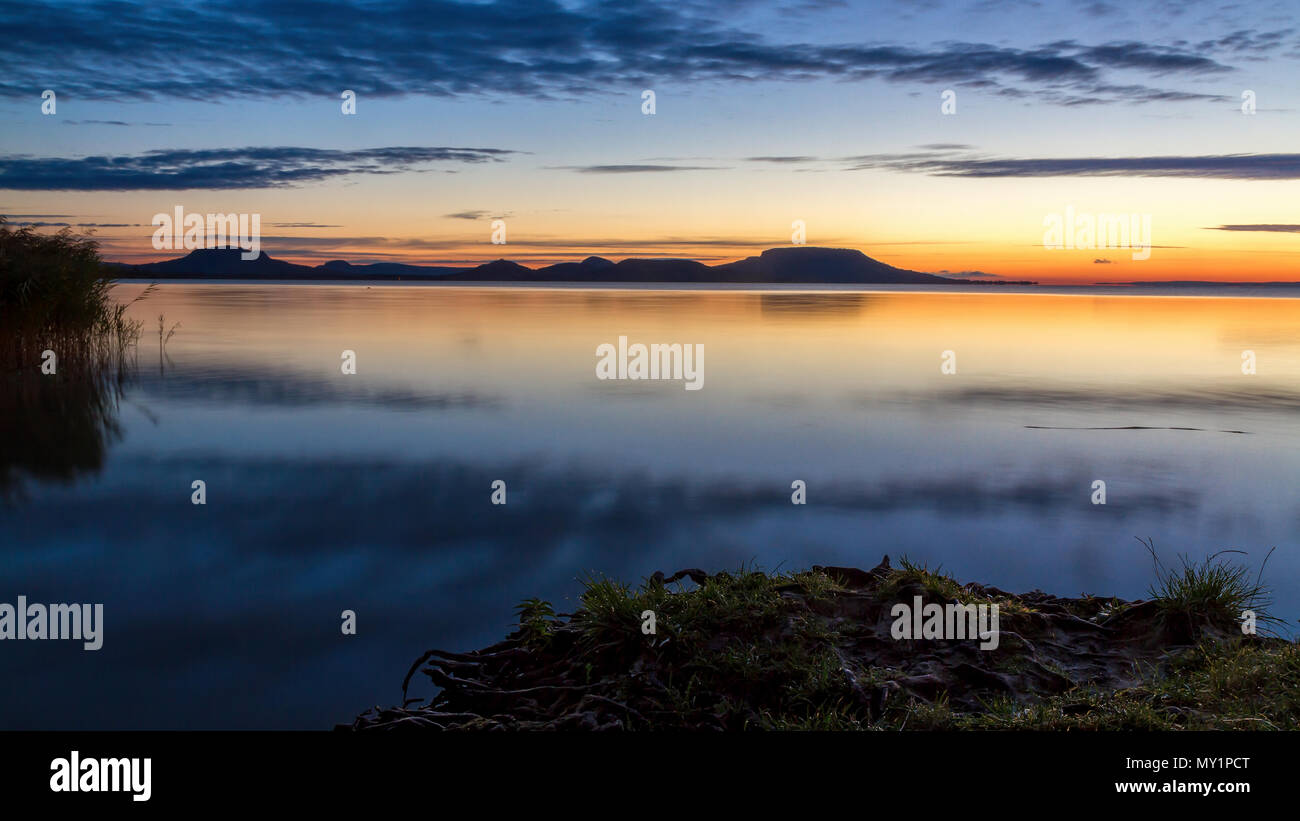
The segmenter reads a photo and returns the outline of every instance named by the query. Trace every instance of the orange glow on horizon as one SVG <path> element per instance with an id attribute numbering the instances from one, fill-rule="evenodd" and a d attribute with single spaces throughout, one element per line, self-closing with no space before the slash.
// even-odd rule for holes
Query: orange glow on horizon
<path id="1" fill-rule="evenodd" d="M 894 267 L 927 273 L 958 275 L 969 271 L 996 275 L 979 279 L 1031 280 L 1044 284 L 1086 284 L 1142 281 L 1287 282 L 1300 281 L 1300 261 L 1295 251 L 1180 248 L 1152 248 L 1149 259 L 1134 260 L 1129 249 L 1049 250 L 1040 246 L 967 244 L 895 246 L 885 242 L 874 248 L 870 243 L 815 243 L 822 247 L 853 247 L 870 257 Z M 616 261 L 626 258 L 685 258 L 716 265 L 756 256 L 769 247 L 790 247 L 777 244 L 725 248 L 714 244 L 658 246 L 651 242 L 606 248 L 577 245 L 567 248 L 551 243 L 542 245 L 521 241 L 498 246 L 479 241 L 450 244 L 435 251 L 420 247 L 403 247 L 401 239 L 384 249 L 361 245 L 341 245 L 326 252 L 295 253 L 293 249 L 278 251 L 274 242 L 263 242 L 262 251 L 278 259 L 313 267 L 335 259 L 361 264 L 372 262 L 397 262 L 415 265 L 470 267 L 503 258 L 534 268 L 598 255 Z M 188 251 L 156 251 L 150 247 L 104 240 L 101 251 L 107 260 L 139 264 L 183 257 Z"/>

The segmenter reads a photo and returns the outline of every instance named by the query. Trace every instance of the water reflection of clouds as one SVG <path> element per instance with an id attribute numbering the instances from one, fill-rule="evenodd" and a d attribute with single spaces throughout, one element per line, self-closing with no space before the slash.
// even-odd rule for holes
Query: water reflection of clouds
<path id="1" fill-rule="evenodd" d="M 852 406 L 865 406 L 885 402 L 902 404 L 1013 406 L 1019 408 L 1067 408 L 1073 410 L 1170 410 L 1194 412 L 1240 411 L 1245 412 L 1292 412 L 1300 410 L 1300 392 L 1275 384 L 1258 381 L 1247 385 L 1225 382 L 1207 382 L 1181 389 L 1138 385 L 1110 384 L 1088 387 L 1003 384 L 976 386 L 927 392 L 903 391 L 846 394 L 846 401 Z"/>
<path id="2" fill-rule="evenodd" d="M 695 480 L 689 470 L 666 478 L 606 465 L 527 461 L 492 467 L 465 462 L 258 458 L 199 455 L 164 459 L 124 455 L 114 460 L 93 493 L 49 492 L 19 514 L 0 519 L 0 535 L 28 593 L 102 599 L 113 616 L 111 640 L 96 660 L 113 712 L 104 716 L 74 705 L 82 660 L 20 647 L 10 672 L 23 676 L 23 715 L 6 715 L 6 726 L 50 725 L 31 718 L 30 706 L 59 707 L 55 723 L 83 721 L 94 726 L 324 726 L 394 694 L 402 671 L 428 645 L 466 649 L 497 639 L 509 628 L 509 604 L 539 594 L 567 609 L 585 570 L 633 580 L 683 562 L 720 570 L 750 559 L 766 566 L 859 561 L 866 554 L 903 552 L 952 564 L 987 537 L 1002 554 L 977 556 L 979 568 L 1001 567 L 994 582 L 1013 585 L 1027 562 L 1060 577 L 1061 566 L 1092 568 L 1080 584 L 1112 593 L 1116 575 L 1146 577 L 1136 559 L 1117 569 L 1089 555 L 1111 556 L 1131 530 L 1180 533 L 1204 501 L 1184 486 L 1137 486 L 1109 505 L 1103 529 L 1082 525 L 1097 513 L 1080 491 L 1092 474 L 1063 467 L 1000 481 L 976 472 L 956 477 L 885 476 L 875 481 L 808 476 L 813 493 L 808 507 L 794 507 L 784 483 Z M 194 508 L 183 493 L 169 492 L 198 474 L 209 478 L 209 507 Z M 338 612 L 356 608 L 363 627 L 355 643 L 337 637 Z M 508 480 L 509 505 L 489 505 L 489 484 L 501 476 Z M 191 702 L 197 695 L 212 705 L 196 718 Z M 1037 534 L 1020 544 L 1008 534 Z M 76 554 L 75 570 L 63 559 Z"/>
<path id="3" fill-rule="evenodd" d="M 650 540 L 693 519 L 741 520 L 788 505 L 789 486 L 737 475 L 732 481 L 694 480 L 688 471 L 668 478 L 598 465 L 558 467 L 534 461 L 490 467 L 467 463 L 329 459 L 238 459 L 199 455 L 164 459 L 123 457 L 97 493 L 59 504 L 76 508 L 76 516 L 65 517 L 54 527 L 68 533 L 119 535 L 128 540 L 132 525 L 145 520 L 165 532 L 184 532 L 188 540 L 229 545 L 230 555 L 326 555 L 332 550 L 370 543 L 394 557 L 452 547 L 460 543 L 491 544 L 507 558 L 559 549 L 579 534 L 594 544 L 623 542 L 630 537 Z M 923 511 L 976 516 L 1011 514 L 1056 518 L 1090 508 L 1084 492 L 1094 478 L 1089 470 L 1061 468 L 999 481 L 977 472 L 939 478 L 898 475 L 874 479 L 812 478 L 816 511 L 894 513 Z M 1201 502 L 1195 489 L 1135 487 L 1108 505 L 1109 511 L 1172 513 L 1196 509 Z M 197 474 L 209 477 L 209 493 L 220 500 L 221 517 L 198 516 L 189 504 L 178 507 L 173 493 L 162 492 Z M 9 520 L 4 529 L 14 539 L 10 554 L 40 550 L 39 535 L 52 527 L 37 504 L 30 514 Z M 510 504 L 492 507 L 486 500 L 493 479 L 508 480 Z"/>
<path id="4" fill-rule="evenodd" d="M 1253 553 L 1280 544 L 1268 571 L 1282 615 L 1300 615 L 1293 584 L 1297 563 L 1287 541 L 1300 526 L 1300 505 L 1287 493 L 1293 440 L 1284 425 L 1300 406 L 1300 393 L 1281 376 L 1211 380 L 1195 377 L 1221 346 L 1215 333 L 1265 309 L 1261 328 L 1291 327 L 1285 306 L 1111 300 L 1103 338 L 1085 299 L 1034 300 L 1055 312 L 1025 312 L 1023 300 L 995 296 L 548 290 L 225 286 L 167 286 L 148 310 L 185 321 L 165 372 L 143 366 L 127 398 L 159 413 L 157 426 L 126 414 L 126 435 L 77 486 L 35 485 L 29 497 L 0 511 L 8 579 L 30 597 L 105 602 L 109 633 L 95 659 L 30 642 L 9 649 L 3 726 L 323 727 L 378 702 L 395 702 L 406 665 L 429 646 L 466 650 L 498 640 L 510 627 L 510 606 L 533 595 L 570 609 L 585 570 L 629 580 L 686 566 L 876 564 L 883 552 L 941 564 L 960 578 L 1020 589 L 1144 596 L 1151 566 L 1133 536 L 1155 536 L 1164 558 L 1239 546 Z M 711 386 L 694 399 L 677 385 L 595 380 L 593 346 L 621 333 L 649 341 L 706 341 Z M 1014 377 L 976 370 L 939 382 L 935 330 L 963 332 L 986 347 L 974 361 L 1021 368 Z M 1026 431 L 1024 425 L 1139 424 L 1244 428 L 1258 435 Z M 1176 353 L 1168 374 L 1125 351 L 1171 335 L 1156 352 Z M 338 375 L 338 349 L 364 349 L 366 366 L 355 378 Z M 359 636 L 341 639 L 337 614 L 347 607 L 359 613 Z M 1108 505 L 1091 506 L 1088 488 L 1099 475 L 1109 480 Z M 208 507 L 189 505 L 189 482 L 208 481 Z M 809 505 L 790 505 L 792 478 L 809 481 Z M 509 505 L 489 505 L 491 481 L 507 480 Z M 1109 340 L 1100 360 L 1077 348 L 1083 338 Z M 87 664 L 93 664 L 97 698 L 83 699 Z M 1218 414 L 1253 414 L 1260 418 L 1219 425 Z M 1028 338 L 1037 340 L 1032 357 L 1018 358 Z"/>
<path id="5" fill-rule="evenodd" d="M 173 369 L 161 375 L 145 368 L 137 380 L 137 389 L 142 398 L 278 406 L 334 404 L 359 405 L 397 410 L 494 409 L 504 405 L 504 398 L 471 391 L 424 391 L 395 387 L 376 386 L 370 381 L 321 378 L 290 370 L 250 364 Z"/>
<path id="6" fill-rule="evenodd" d="M 793 318 L 854 316 L 865 311 L 874 302 L 879 300 L 866 294 L 848 293 L 828 294 L 806 293 L 765 293 L 759 295 L 760 314 L 765 318 Z"/>

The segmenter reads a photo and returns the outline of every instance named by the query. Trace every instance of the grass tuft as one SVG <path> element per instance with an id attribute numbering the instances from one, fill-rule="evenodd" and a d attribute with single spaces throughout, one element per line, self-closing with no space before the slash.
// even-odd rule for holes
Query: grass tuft
<path id="1" fill-rule="evenodd" d="M 1245 565 L 1235 564 L 1220 556 L 1230 553 L 1245 555 L 1243 551 L 1227 550 L 1216 553 L 1195 564 L 1185 555 L 1179 555 L 1180 566 L 1168 569 L 1158 558 L 1153 540 L 1137 539 L 1151 554 L 1155 567 L 1155 578 L 1148 591 L 1165 620 L 1180 623 L 1207 623 L 1225 627 L 1234 624 L 1240 624 L 1246 611 L 1254 612 L 1257 623 L 1270 633 L 1284 622 L 1268 612 L 1272 602 L 1267 588 L 1259 582 L 1273 550 L 1265 558 L 1253 582 Z"/>
<path id="2" fill-rule="evenodd" d="M 658 573 L 637 587 L 604 577 L 586 577 L 577 613 L 558 617 L 549 603 L 532 599 L 519 604 L 519 631 L 470 659 L 463 655 L 431 663 L 424 671 L 442 690 L 426 711 L 391 710 L 358 722 L 363 727 L 416 719 L 444 726 L 492 726 L 531 729 L 598 728 L 724 730 L 1097 730 L 1300 729 L 1300 644 L 1273 636 L 1244 635 L 1237 627 L 1240 607 L 1268 619 L 1266 590 L 1244 570 L 1216 556 L 1171 571 L 1158 564 L 1150 602 L 1127 603 L 1107 596 L 1063 599 L 1038 592 L 1017 596 L 974 584 L 962 586 L 938 569 L 906 560 L 886 574 L 846 574 L 840 581 L 821 570 L 779 574 L 744 567 L 735 572 L 683 571 L 668 581 Z M 1018 638 L 985 655 L 957 641 L 896 645 L 889 637 L 890 605 L 919 591 L 934 599 L 991 601 L 1034 615 L 1006 622 Z M 1101 623 L 1129 611 L 1123 637 Z M 641 631 L 646 610 L 655 613 L 655 633 Z M 1168 629 L 1181 619 L 1187 631 Z"/>

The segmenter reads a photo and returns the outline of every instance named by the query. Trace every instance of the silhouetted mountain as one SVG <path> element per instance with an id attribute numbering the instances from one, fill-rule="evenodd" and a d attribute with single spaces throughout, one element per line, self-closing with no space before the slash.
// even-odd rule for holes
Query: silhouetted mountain
<path id="1" fill-rule="evenodd" d="M 348 278 L 366 278 L 377 277 L 381 278 L 402 277 L 442 277 L 467 270 L 463 267 L 420 266 L 388 262 L 364 264 L 359 265 L 340 260 L 333 260 L 322 265 L 317 269 L 348 276 Z"/>
<path id="2" fill-rule="evenodd" d="M 495 281 L 579 282 L 706 282 L 717 281 L 716 270 L 696 261 L 683 259 L 647 259 L 629 258 L 617 263 L 598 257 L 589 257 L 581 263 L 562 263 L 534 270 L 501 259 L 447 278 L 458 280 Z"/>
<path id="3" fill-rule="evenodd" d="M 685 259 L 649 259 L 629 258 L 616 264 L 606 276 L 604 271 L 599 279 L 611 281 L 632 282 L 702 282 L 718 281 L 716 268 L 711 268 L 697 261 Z"/>
<path id="4" fill-rule="evenodd" d="M 264 253 L 251 260 L 241 259 L 242 250 L 238 248 L 195 249 L 182 258 L 144 264 L 122 266 L 118 276 L 132 276 L 136 272 L 167 277 L 197 276 L 202 277 L 237 277 L 280 279 L 312 278 L 316 269 L 275 259 Z"/>
<path id="5" fill-rule="evenodd" d="M 199 277 L 204 278 L 291 279 L 365 279 L 440 278 L 466 269 L 449 267 L 416 266 L 399 263 L 377 263 L 357 265 L 341 260 L 330 261 L 320 266 L 306 266 L 275 259 L 263 252 L 255 260 L 242 259 L 242 250 L 237 248 L 217 248 L 213 249 L 197 249 L 182 258 L 143 264 L 106 263 L 114 268 L 114 275 L 119 277 L 156 276 L 171 278 Z"/>
<path id="6" fill-rule="evenodd" d="M 616 264 L 611 261 L 597 256 L 590 256 L 580 262 L 569 262 L 555 264 L 541 268 L 536 273 L 541 276 L 552 281 L 590 281 L 599 271 L 610 268 Z"/>
<path id="7" fill-rule="evenodd" d="M 500 259 L 445 277 L 443 279 L 474 281 L 531 281 L 536 280 L 537 271 L 504 259 Z"/>
<path id="8" fill-rule="evenodd" d="M 396 263 L 376 263 L 357 265 L 338 259 L 313 268 L 277 260 L 264 253 L 254 260 L 243 260 L 239 248 L 199 249 L 181 258 L 138 265 L 108 263 L 117 277 L 281 279 L 331 280 L 404 279 L 497 282 L 712 283 L 759 284 L 866 284 L 893 283 L 916 284 L 953 283 L 974 284 L 970 281 L 900 269 L 872 259 L 858 250 L 796 246 L 766 250 L 759 256 L 711 267 L 695 260 L 628 258 L 616 263 L 594 255 L 579 262 L 560 263 L 534 269 L 502 258 L 473 268 L 419 266 Z"/>
<path id="9" fill-rule="evenodd" d="M 715 270 L 699 262 L 685 259 L 659 259 L 629 258 L 616 263 L 597 257 L 590 257 L 575 268 L 560 270 L 562 266 L 551 266 L 543 271 L 554 271 L 557 280 L 588 282 L 638 282 L 642 283 L 665 282 L 704 282 L 715 281 Z"/>
<path id="10" fill-rule="evenodd" d="M 728 272 L 722 281 L 756 283 L 832 284 L 837 283 L 949 283 L 953 280 L 940 276 L 896 268 L 868 257 L 859 250 L 803 246 L 768 249 L 759 256 L 717 266 L 712 270 Z"/>

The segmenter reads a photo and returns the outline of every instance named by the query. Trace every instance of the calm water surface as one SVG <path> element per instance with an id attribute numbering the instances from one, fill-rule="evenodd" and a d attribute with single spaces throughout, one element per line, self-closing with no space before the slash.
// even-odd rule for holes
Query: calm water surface
<path id="1" fill-rule="evenodd" d="M 1152 563 L 1134 537 L 1153 538 L 1165 561 L 1236 547 L 1253 568 L 1277 545 L 1267 571 L 1281 616 L 1300 618 L 1300 301 L 1290 299 L 983 293 L 686 291 L 218 283 L 164 285 L 132 310 L 149 323 L 139 348 L 139 368 L 115 414 L 120 436 L 71 481 L 27 480 L 0 505 L 1 601 L 104 602 L 104 649 L 88 654 L 75 642 L 6 642 L 0 649 L 0 726 L 7 728 L 325 728 L 377 703 L 396 704 L 407 665 L 426 648 L 473 649 L 503 637 L 517 601 L 536 594 L 569 610 L 586 571 L 635 580 L 661 569 L 870 565 L 901 554 L 1004 589 L 1144 596 Z M 704 343 L 704 390 L 686 392 L 680 382 L 614 382 L 595 379 L 595 347 L 624 335 L 632 342 Z M 157 314 L 182 324 L 159 357 Z M 357 611 L 358 636 L 340 635 L 340 611 Z M 808 505 L 790 504 L 791 482 L 807 482 Z M 505 480 L 509 504 L 490 505 L 490 485 Z M 193 480 L 207 482 L 207 505 L 190 504 Z M 356 351 L 358 374 L 341 374 L 340 353 Z M 1242 350 L 1256 352 L 1258 374 L 1241 374 Z M 1107 482 L 1107 505 L 1090 504 L 1094 480 Z M 956 352 L 957 374 L 940 373 L 941 352 Z"/>

